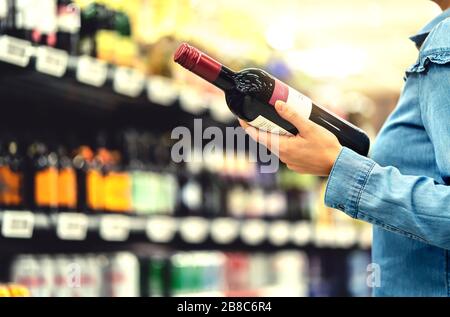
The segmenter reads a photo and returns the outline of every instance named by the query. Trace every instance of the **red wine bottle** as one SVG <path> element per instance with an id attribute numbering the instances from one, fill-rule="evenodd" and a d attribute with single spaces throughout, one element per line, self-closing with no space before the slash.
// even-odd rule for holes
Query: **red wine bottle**
<path id="1" fill-rule="evenodd" d="M 364 131 L 314 103 L 309 98 L 262 70 L 254 68 L 245 69 L 238 72 L 233 71 L 199 50 L 183 42 L 173 56 L 175 62 L 223 90 L 225 93 L 226 101 L 231 111 L 237 116 L 257 128 L 274 133 L 285 135 L 295 135 L 299 132 L 293 125 L 279 116 L 274 106 L 277 100 L 281 100 L 293 106 L 299 114 L 332 132 L 343 146 L 347 147 L 364 156 L 368 155 L 370 140 Z"/>

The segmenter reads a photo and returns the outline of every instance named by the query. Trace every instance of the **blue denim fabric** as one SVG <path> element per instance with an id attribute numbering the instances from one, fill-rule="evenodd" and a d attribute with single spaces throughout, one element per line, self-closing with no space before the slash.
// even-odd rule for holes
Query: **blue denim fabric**
<path id="1" fill-rule="evenodd" d="M 450 10 L 447 10 L 427 25 L 416 35 L 411 38 L 420 49 L 417 61 L 406 71 L 405 85 L 397 106 L 386 122 L 379 134 L 368 159 L 344 147 L 335 163 L 328 181 L 325 199 L 326 205 L 340 210 L 354 218 L 374 224 L 372 254 L 373 262 L 380 266 L 381 285 L 373 289 L 374 296 L 450 296 L 450 261 L 449 257 L 450 243 Z"/>

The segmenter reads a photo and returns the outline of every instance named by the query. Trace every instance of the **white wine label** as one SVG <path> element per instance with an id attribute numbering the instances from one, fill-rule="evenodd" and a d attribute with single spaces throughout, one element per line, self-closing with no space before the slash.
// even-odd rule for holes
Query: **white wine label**
<path id="1" fill-rule="evenodd" d="M 294 110 L 298 113 L 303 117 L 307 119 L 310 117 L 312 109 L 312 103 L 311 99 L 310 99 L 296 90 L 290 87 L 288 87 L 289 92 L 288 97 L 286 103 L 294 108 Z"/>
<path id="2" fill-rule="evenodd" d="M 57 77 L 62 77 L 65 73 L 67 68 L 69 57 L 68 53 L 66 51 L 52 48 L 50 47 L 42 46 L 37 49 L 37 55 L 36 70 L 42 73 Z"/>
<path id="3" fill-rule="evenodd" d="M 26 67 L 28 65 L 30 58 L 32 47 L 30 42 L 12 37 L 8 36 L 0 36 L 0 60 L 22 67 Z"/>
<path id="4" fill-rule="evenodd" d="M 268 119 L 260 115 L 257 118 L 252 121 L 247 122 L 252 126 L 261 130 L 276 134 L 283 135 L 292 135 L 291 133 L 276 124 Z"/>
<path id="5" fill-rule="evenodd" d="M 276 101 L 280 100 L 285 102 L 291 106 L 303 117 L 308 119 L 310 116 L 312 108 L 312 101 L 307 97 L 291 87 L 285 84 L 274 77 L 275 83 L 274 91 L 269 102 L 273 107 L 275 105 Z"/>

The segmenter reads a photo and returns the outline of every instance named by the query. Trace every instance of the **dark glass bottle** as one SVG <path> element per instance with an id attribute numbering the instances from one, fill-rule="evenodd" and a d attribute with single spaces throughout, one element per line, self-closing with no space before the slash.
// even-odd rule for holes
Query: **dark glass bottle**
<path id="1" fill-rule="evenodd" d="M 77 207 L 77 177 L 75 168 L 71 159 L 65 147 L 59 145 L 58 152 L 58 158 L 59 156 L 58 165 L 58 211 L 74 211 Z"/>
<path id="2" fill-rule="evenodd" d="M 348 122 L 338 117 L 322 107 L 315 104 L 307 97 L 269 74 L 261 69 L 251 68 L 235 72 L 223 65 L 197 49 L 184 43 L 177 50 L 174 57 L 175 62 L 208 81 L 224 91 L 227 103 L 231 111 L 240 118 L 246 121 L 251 125 L 263 130 L 281 134 L 289 134 L 296 135 L 298 132 L 296 128 L 278 115 L 274 106 L 277 100 L 284 101 L 295 107 L 299 114 L 332 132 L 338 139 L 341 144 L 362 155 L 367 155 L 369 150 L 370 142 L 365 132 Z"/>
<path id="3" fill-rule="evenodd" d="M 77 188 L 77 210 L 80 212 L 89 212 L 90 210 L 87 202 L 88 198 L 87 175 L 89 173 L 94 155 L 92 150 L 89 146 L 83 145 L 76 148 L 74 156 L 72 162 L 76 172 Z"/>
<path id="4" fill-rule="evenodd" d="M 80 10 L 79 6 L 75 2 L 71 0 L 58 0 L 58 24 L 57 43 L 57 47 L 66 50 L 70 54 L 74 56 L 78 55 L 79 44 L 81 23 Z"/>
<path id="5" fill-rule="evenodd" d="M 38 142 L 33 145 L 34 147 L 32 154 L 33 158 L 33 182 L 34 204 L 36 210 L 46 212 L 53 212 L 57 211 L 58 203 L 58 158 L 56 152 L 48 148 L 45 144 Z"/>

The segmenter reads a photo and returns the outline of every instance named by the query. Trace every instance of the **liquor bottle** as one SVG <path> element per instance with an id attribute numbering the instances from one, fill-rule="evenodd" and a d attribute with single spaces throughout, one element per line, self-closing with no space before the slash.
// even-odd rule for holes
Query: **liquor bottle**
<path id="1" fill-rule="evenodd" d="M 65 147 L 61 146 L 58 149 L 58 154 L 59 158 L 58 163 L 58 207 L 59 211 L 72 211 L 76 209 L 77 205 L 77 182 L 76 171 L 73 165 L 72 161 L 68 155 Z"/>
<path id="2" fill-rule="evenodd" d="M 76 148 L 72 162 L 75 169 L 76 174 L 77 192 L 77 210 L 80 212 L 87 212 L 89 209 L 87 201 L 88 197 L 87 175 L 91 167 L 92 161 L 94 156 L 93 152 L 90 147 L 86 146 L 80 146 Z"/>
<path id="3" fill-rule="evenodd" d="M 30 150 L 32 159 L 32 172 L 31 183 L 33 196 L 34 206 L 37 210 L 47 212 L 53 212 L 57 210 L 58 204 L 58 158 L 56 153 L 48 149 L 48 148 L 44 143 L 37 142 L 32 145 Z"/>
<path id="4" fill-rule="evenodd" d="M 58 0 L 58 13 L 57 17 L 58 21 L 57 47 L 65 50 L 75 57 L 78 53 L 79 39 L 81 24 L 80 9 L 78 5 L 74 1 L 68 0 Z"/>
<path id="5" fill-rule="evenodd" d="M 296 135 L 299 131 L 290 123 L 279 116 L 274 107 L 276 101 L 281 100 L 286 102 L 295 107 L 299 114 L 332 132 L 338 139 L 341 144 L 362 155 L 367 155 L 369 150 L 370 142 L 365 132 L 348 122 L 336 116 L 322 107 L 315 104 L 307 97 L 269 74 L 261 69 L 251 68 L 235 72 L 197 49 L 184 43 L 175 52 L 174 59 L 177 63 L 221 89 L 225 92 L 225 97 L 230 110 L 237 116 L 257 128 L 279 134 Z"/>
<path id="6" fill-rule="evenodd" d="M 2 169 L 1 177 L 2 181 L 2 203 L 5 208 L 18 210 L 23 209 L 25 189 L 23 180 L 24 164 L 23 158 L 20 152 L 19 143 L 15 140 L 11 140 L 7 145 L 7 154 L 5 157 L 4 166 L 0 169 Z"/>
<path id="7" fill-rule="evenodd" d="M 57 41 L 57 0 L 44 0 L 42 1 L 35 1 L 34 8 L 35 19 L 34 22 L 34 26 L 32 30 L 31 37 L 33 42 L 39 45 L 40 44 L 46 45 L 54 47 Z"/>

